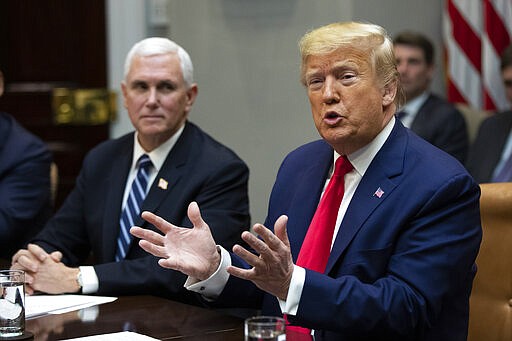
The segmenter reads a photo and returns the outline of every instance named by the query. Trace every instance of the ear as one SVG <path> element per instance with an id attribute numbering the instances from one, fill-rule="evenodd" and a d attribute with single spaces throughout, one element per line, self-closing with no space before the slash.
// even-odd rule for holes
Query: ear
<path id="1" fill-rule="evenodd" d="M 185 110 L 188 112 L 191 110 L 192 106 L 194 103 L 198 93 L 198 88 L 197 84 L 193 83 L 188 89 L 186 93 L 187 95 L 187 105 Z"/>
<path id="2" fill-rule="evenodd" d="M 397 83 L 395 82 L 391 82 L 384 86 L 382 90 L 382 105 L 386 107 L 393 103 L 397 93 Z"/>
<path id="3" fill-rule="evenodd" d="M 123 96 L 123 104 L 126 109 L 127 107 L 127 85 L 125 81 L 122 81 L 121 84 L 121 88 Z"/>

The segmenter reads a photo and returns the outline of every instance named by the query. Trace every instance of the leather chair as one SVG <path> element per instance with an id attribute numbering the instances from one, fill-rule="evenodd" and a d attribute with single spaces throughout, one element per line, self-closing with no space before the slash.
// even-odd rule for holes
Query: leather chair
<path id="1" fill-rule="evenodd" d="M 512 341 L 512 182 L 510 183 L 495 183 L 481 184 L 481 193 L 480 205 L 483 234 L 482 244 L 476 261 L 478 269 L 473 285 L 472 293 L 470 299 L 470 315 L 468 341 Z"/>

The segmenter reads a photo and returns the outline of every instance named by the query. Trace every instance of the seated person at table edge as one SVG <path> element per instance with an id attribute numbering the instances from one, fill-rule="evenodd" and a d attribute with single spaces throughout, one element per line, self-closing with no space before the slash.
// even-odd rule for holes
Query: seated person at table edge
<path id="1" fill-rule="evenodd" d="M 428 143 L 404 127 L 394 114 L 403 97 L 390 38 L 381 27 L 373 24 L 348 22 L 331 24 L 307 33 L 299 42 L 302 59 L 301 77 L 307 91 L 315 125 L 323 139 L 306 144 L 291 152 L 282 163 L 271 193 L 267 218 L 264 224 L 254 224 L 253 229 L 257 236 L 246 231 L 241 234 L 255 254 L 239 245 L 230 253 L 216 245 L 208 229 L 208 220 L 201 216 L 200 204 L 190 203 L 189 216 L 194 225 L 194 229 L 182 229 L 148 211 L 141 215 L 165 234 L 134 226 L 130 233 L 142 239 L 139 243 L 145 250 L 161 258 L 158 264 L 173 269 L 178 269 L 188 275 L 187 289 L 201 293 L 214 306 L 236 306 L 259 307 L 265 315 L 287 316 L 287 333 L 310 338 L 313 332 L 316 340 L 467 340 L 469 298 L 476 269 L 474 262 L 479 249 L 482 234 L 479 211 L 479 187 L 461 164 L 451 156 Z"/>
<path id="2" fill-rule="evenodd" d="M 12 268 L 27 270 L 27 292 L 64 293 L 82 292 L 103 295 L 123 295 L 146 294 L 157 295 L 191 303 L 195 298 L 183 288 L 186 277 L 178 272 L 168 272 L 157 266 L 155 257 L 149 255 L 133 241 L 128 230 L 134 224 L 143 224 L 140 214 L 141 210 L 155 211 L 167 219 L 180 222 L 185 226 L 192 226 L 187 216 L 187 206 L 190 201 L 198 201 L 205 209 L 205 214 L 211 222 L 213 236 L 218 243 L 228 248 L 240 240 L 240 234 L 250 223 L 247 188 L 248 184 L 248 167 L 235 153 L 212 138 L 187 119 L 197 94 L 197 86 L 193 81 L 193 66 L 187 51 L 166 38 L 147 38 L 135 44 L 126 56 L 124 80 L 121 84 L 125 106 L 135 131 L 117 139 L 104 142 L 89 152 L 85 159 L 75 187 L 64 203 L 62 207 L 25 249 L 19 250 L 12 258 Z M 92 252 L 93 266 L 81 266 L 89 257 Z"/>
<path id="3" fill-rule="evenodd" d="M 50 187 L 50 167 L 52 160 L 52 156 L 46 145 L 37 137 L 26 130 L 10 115 L 4 112 L 0 112 L 0 259 L 8 259 L 42 228 L 52 213 L 52 205 Z M 3 74 L 0 69 L 0 96 L 2 96 L 4 88 Z"/>
<path id="4" fill-rule="evenodd" d="M 434 73 L 435 66 L 434 59 L 434 47 L 431 41 L 425 36 L 417 32 L 405 31 L 394 37 L 394 51 L 397 61 L 397 67 L 406 98 L 406 103 L 397 115 L 404 125 L 432 144 L 450 154 L 463 163 L 467 155 L 469 144 L 469 138 L 466 121 L 461 112 L 452 104 L 433 93 L 429 89 Z"/>
<path id="5" fill-rule="evenodd" d="M 510 109 L 495 114 L 487 118 L 481 123 L 475 140 L 471 146 L 466 164 L 467 169 L 478 183 L 497 182 L 508 182 L 512 181 L 512 110 Z M 509 45 L 502 54 L 500 69 L 505 90 L 505 94 L 508 102 L 512 104 L 512 45 Z"/>

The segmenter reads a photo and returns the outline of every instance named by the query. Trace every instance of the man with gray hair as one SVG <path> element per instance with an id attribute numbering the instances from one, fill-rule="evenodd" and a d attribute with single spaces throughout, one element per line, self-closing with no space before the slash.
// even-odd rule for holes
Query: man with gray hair
<path id="1" fill-rule="evenodd" d="M 260 308 L 265 315 L 287 316 L 287 340 L 305 340 L 314 335 L 315 340 L 398 340 L 461 341 L 467 338 L 469 300 L 481 235 L 479 208 L 479 188 L 461 164 L 451 156 L 428 143 L 407 129 L 395 117 L 396 108 L 402 101 L 400 83 L 391 40 L 380 26 L 365 23 L 347 22 L 323 26 L 306 34 L 301 40 L 302 78 L 309 100 L 314 123 L 322 139 L 301 146 L 287 155 L 280 168 L 271 194 L 267 218 L 264 224 L 255 224 L 253 230 L 258 236 L 244 231 L 241 237 L 250 245 L 251 251 L 238 244 L 231 253 L 217 245 L 210 234 L 209 223 L 198 203 L 191 203 L 188 214 L 195 228 L 185 230 L 149 212 L 143 212 L 142 217 L 156 226 L 165 235 L 143 228 L 133 227 L 131 233 L 141 239 L 140 246 L 158 257 L 161 266 L 182 271 L 188 275 L 187 289 L 201 293 L 211 305 Z"/>
<path id="2" fill-rule="evenodd" d="M 151 294 L 191 303 L 194 296 L 182 288 L 186 278 L 182 273 L 166 271 L 157 265 L 156 258 L 145 253 L 132 238 L 128 231 L 131 226 L 141 224 L 150 229 L 155 227 L 144 223 L 140 216 L 142 210 L 154 211 L 168 219 L 192 227 L 187 215 L 187 207 L 190 200 L 199 202 L 212 227 L 212 232 L 216 242 L 229 249 L 240 240 L 240 234 L 250 223 L 247 188 L 248 184 L 248 169 L 245 163 L 231 150 L 216 141 L 187 119 L 199 89 L 193 79 L 193 65 L 187 52 L 177 44 L 165 38 L 147 38 L 135 44 L 126 57 L 124 80 L 121 85 L 125 106 L 135 131 L 116 139 L 103 142 L 88 153 L 73 190 L 57 213 L 25 249 L 19 250 L 12 258 L 12 268 L 26 270 L 27 292 L 64 293 L 78 292 L 111 295 Z M 92 261 L 92 266 L 83 266 L 88 261 Z"/>

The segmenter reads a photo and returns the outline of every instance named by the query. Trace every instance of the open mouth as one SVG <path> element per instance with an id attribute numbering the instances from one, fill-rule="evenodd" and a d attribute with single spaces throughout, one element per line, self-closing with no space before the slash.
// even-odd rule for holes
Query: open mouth
<path id="1" fill-rule="evenodd" d="M 329 112 L 325 114 L 324 118 L 327 119 L 331 120 L 332 119 L 341 118 L 341 115 L 337 114 L 339 113 L 333 112 Z"/>
<path id="2" fill-rule="evenodd" d="M 324 116 L 323 121 L 328 125 L 335 125 L 339 123 L 343 118 L 342 115 L 339 114 L 335 112 L 327 112 Z"/>

